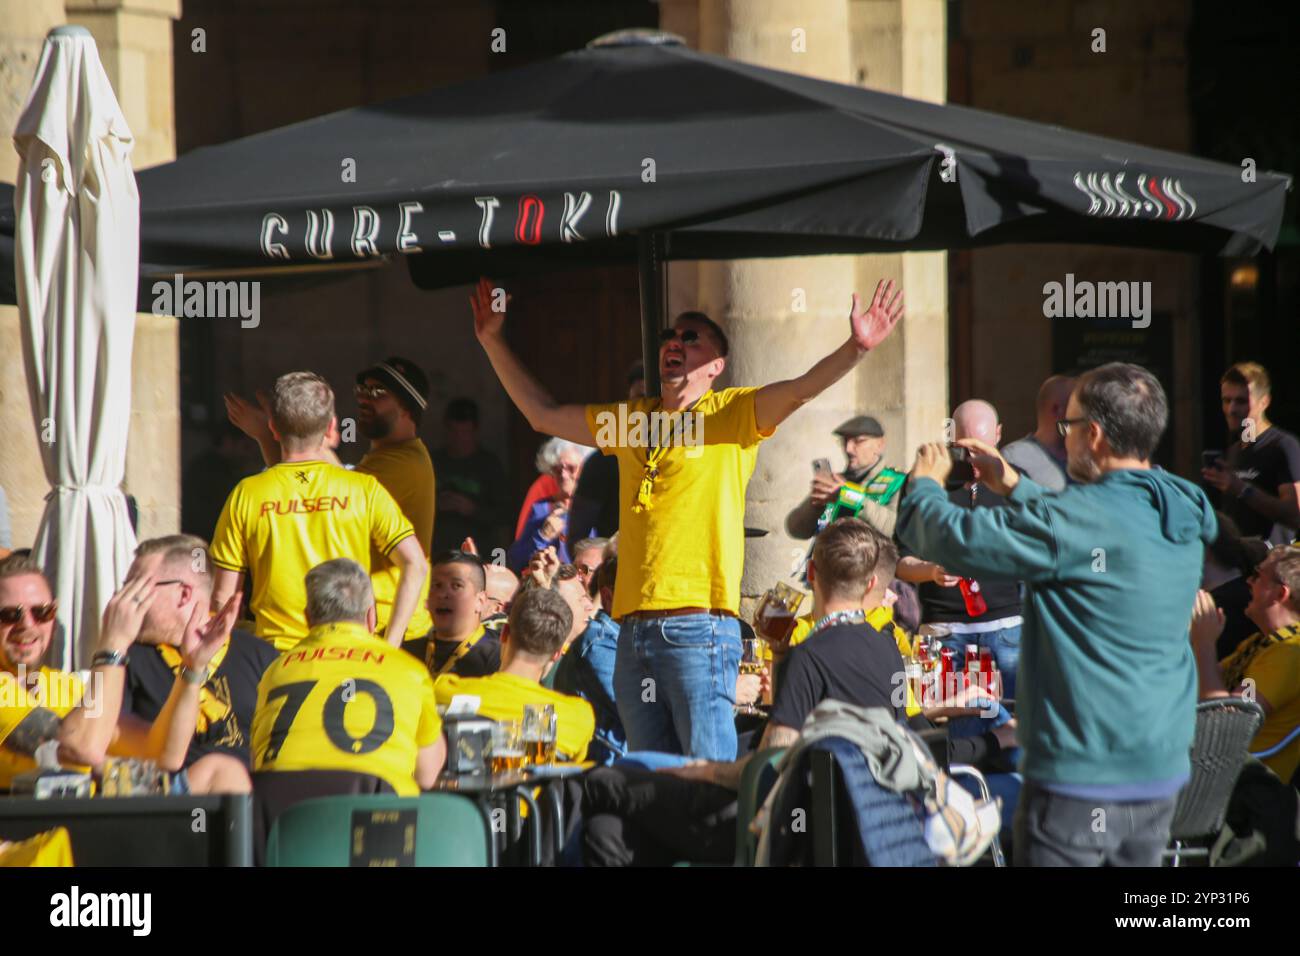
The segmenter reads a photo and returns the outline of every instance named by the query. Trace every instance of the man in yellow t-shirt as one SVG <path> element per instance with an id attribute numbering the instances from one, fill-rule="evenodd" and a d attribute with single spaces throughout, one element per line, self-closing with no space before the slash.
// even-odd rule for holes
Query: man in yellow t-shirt
<path id="1" fill-rule="evenodd" d="M 557 716 L 557 753 L 562 760 L 583 761 L 595 729 L 594 711 L 587 701 L 542 687 L 540 680 L 572 629 L 573 617 L 568 604 L 560 594 L 550 589 L 528 588 L 513 601 L 508 624 L 501 635 L 501 669 L 497 673 L 482 677 L 466 678 L 451 674 L 440 677 L 435 684 L 436 701 L 450 714 L 473 713 L 495 720 L 522 721 L 525 705 L 554 705 Z"/>
<path id="2" fill-rule="evenodd" d="M 1280 743 L 1300 722 L 1300 548 L 1293 546 L 1274 547 L 1250 578 L 1251 600 L 1244 613 L 1260 630 L 1243 641 L 1223 662 L 1215 662 L 1215 643 L 1223 629 L 1222 612 L 1216 612 L 1212 599 L 1204 591 L 1198 597 L 1191 632 L 1200 680 L 1201 700 L 1233 695 L 1251 698 L 1264 710 L 1265 719 L 1248 748 L 1253 752 L 1265 752 Z M 1289 783 L 1300 765 L 1300 740 L 1296 740 L 1273 756 L 1261 759 L 1283 783 Z"/>
<path id="3" fill-rule="evenodd" d="M 63 765 L 83 768 L 101 765 L 115 740 L 127 653 L 156 594 L 153 578 L 146 576 L 130 580 L 107 605 L 99 645 L 90 662 L 91 683 L 89 692 L 78 675 L 41 665 L 53 637 L 57 608 L 51 589 L 39 565 L 28 556 L 12 556 L 0 561 L 0 791 L 9 789 L 15 776 L 35 769 L 37 749 L 57 741 L 57 758 Z"/>
<path id="4" fill-rule="evenodd" d="M 281 461 L 237 484 L 224 506 L 209 554 L 216 568 L 212 604 L 215 611 L 242 586 L 244 573 L 253 573 L 253 595 L 250 606 L 256 620 L 256 633 L 282 651 L 291 648 L 307 634 L 304 581 L 308 570 L 335 557 L 350 557 L 369 570 L 372 549 L 401 568 L 386 636 L 390 644 L 399 645 L 417 609 L 427 573 L 427 563 L 412 526 L 390 494 L 373 476 L 350 471 L 328 461 L 338 433 L 332 390 L 321 377 L 309 372 L 292 372 L 278 378 L 271 401 L 269 426 L 281 447 Z"/>
<path id="5" fill-rule="evenodd" d="M 434 699 L 432 679 L 423 664 L 406 652 L 390 646 L 373 633 L 376 615 L 370 578 L 357 562 L 344 558 L 323 562 L 308 573 L 305 584 L 309 634 L 268 668 L 259 685 L 252 730 L 254 790 L 282 810 L 286 804 L 282 794 L 292 791 L 295 800 L 335 792 L 338 778 L 371 781 L 369 792 L 388 790 L 407 797 L 432 787 L 445 761 L 446 747 Z"/>
<path id="6" fill-rule="evenodd" d="M 744 553 L 745 490 L 756 463 L 758 447 L 793 412 L 850 372 L 865 353 L 883 341 L 902 315 L 901 290 L 895 295 L 893 283 L 880 283 L 869 306 L 861 309 L 854 295 L 848 339 L 802 376 L 758 388 L 711 388 L 726 367 L 729 347 L 724 331 L 702 312 L 685 312 L 662 335 L 658 369 L 662 396 L 605 405 L 558 405 L 511 351 L 503 331 L 505 314 L 489 280 L 482 279 L 472 300 L 476 334 L 509 396 L 536 430 L 600 448 L 604 454 L 617 456 L 620 471 L 619 564 L 612 615 L 622 623 L 613 685 L 630 749 L 680 753 L 713 760 L 734 760 L 737 743 L 732 710 L 741 652 L 738 612 Z"/>

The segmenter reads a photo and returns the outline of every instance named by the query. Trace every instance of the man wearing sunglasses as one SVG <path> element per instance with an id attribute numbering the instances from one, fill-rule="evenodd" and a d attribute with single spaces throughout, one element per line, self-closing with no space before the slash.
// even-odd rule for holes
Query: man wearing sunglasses
<path id="1" fill-rule="evenodd" d="M 78 675 L 41 665 L 52 639 L 57 608 L 48 583 L 39 565 L 27 556 L 14 556 L 0 561 L 0 790 L 9 790 L 15 776 L 36 769 L 38 749 L 57 741 L 57 760 L 67 766 L 98 767 L 108 755 L 144 756 L 137 743 L 123 738 L 117 727 L 122 702 L 126 659 L 144 620 L 162 590 L 154 574 L 144 571 L 128 580 L 106 605 L 98 650 L 92 655 L 89 688 Z M 215 644 L 217 632 L 234 622 L 236 602 L 201 627 L 195 617 L 185 651 L 197 651 L 202 643 Z M 164 721 L 156 726 L 156 740 L 161 748 L 178 746 L 183 753 L 194 726 L 192 713 L 187 724 Z M 177 712 L 175 704 L 166 712 L 168 717 Z"/>
<path id="2" fill-rule="evenodd" d="M 597 448 L 618 458 L 620 476 L 619 567 L 612 614 L 621 624 L 615 675 L 616 699 L 631 749 L 661 751 L 717 760 L 735 760 L 737 747 L 733 707 L 742 646 L 738 615 L 744 556 L 745 490 L 756 463 L 758 447 L 788 416 L 853 370 L 864 355 L 883 341 L 903 315 L 902 292 L 883 280 L 868 305 L 853 297 L 847 339 L 803 375 L 759 388 L 712 388 L 726 368 L 729 347 L 724 331 L 702 312 L 684 312 L 664 334 L 658 360 L 662 395 L 603 405 L 560 405 L 529 373 L 507 343 L 504 330 L 506 296 L 495 295 L 491 281 L 482 278 L 471 301 L 476 334 L 508 395 L 535 430 Z M 608 423 L 654 420 L 655 414 L 672 422 L 670 429 L 633 427 L 610 438 Z"/>

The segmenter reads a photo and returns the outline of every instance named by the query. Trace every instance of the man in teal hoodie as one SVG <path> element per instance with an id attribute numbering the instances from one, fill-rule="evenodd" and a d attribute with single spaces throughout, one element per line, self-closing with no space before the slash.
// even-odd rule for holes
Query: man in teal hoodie
<path id="1" fill-rule="evenodd" d="M 1198 678 L 1187 635 L 1203 563 L 1203 547 L 1217 536 L 1217 522 L 1206 495 L 1195 485 L 1151 466 L 1150 458 L 1167 424 L 1168 402 L 1158 379 L 1138 366 L 1114 362 L 1082 375 L 1070 397 L 1066 418 L 1057 423 L 1067 449 L 1069 474 L 1079 483 L 1053 495 L 1015 471 L 991 445 L 964 439 L 980 481 L 1009 500 L 1009 508 L 970 510 L 951 505 L 942 489 L 953 463 L 944 444 L 921 447 L 899 515 L 897 535 L 913 552 L 961 575 L 1025 581 L 1027 594 L 1018 677 L 1017 713 L 1025 779 L 1017 810 L 1014 843 L 1016 865 L 1159 865 L 1178 793 L 1189 777 Z"/>

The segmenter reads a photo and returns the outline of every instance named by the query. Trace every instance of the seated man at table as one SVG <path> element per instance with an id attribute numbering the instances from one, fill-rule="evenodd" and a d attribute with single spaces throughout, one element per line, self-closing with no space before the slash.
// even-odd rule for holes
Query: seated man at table
<path id="1" fill-rule="evenodd" d="M 620 626 L 607 613 L 612 604 L 612 596 L 617 568 L 617 557 L 611 557 L 601 563 L 592 580 L 593 596 L 599 600 L 599 606 L 591 620 L 555 668 L 555 688 L 561 692 L 580 696 L 591 704 L 596 716 L 596 736 L 590 756 L 600 763 L 608 763 L 626 753 L 626 735 L 619 716 L 613 688 L 613 674 Z"/>
<path id="2" fill-rule="evenodd" d="M 37 769 L 36 752 L 42 746 L 57 741 L 57 761 L 79 769 L 98 768 L 108 756 L 145 756 L 117 728 L 122 701 L 126 656 L 152 607 L 166 587 L 159 587 L 156 573 L 148 567 L 135 567 L 122 588 L 109 601 L 105 609 L 98 650 L 91 656 L 91 681 L 88 689 L 78 675 L 41 665 L 53 638 L 56 604 L 40 566 L 32 558 L 14 556 L 0 562 L 0 790 L 10 789 L 14 776 Z M 232 758 L 213 754 L 202 768 L 196 765 L 189 792 L 247 792 L 247 777 Z M 188 723 L 160 721 L 142 731 L 148 737 L 156 729 L 158 746 L 184 752 L 194 728 L 192 716 Z M 232 624 L 238 604 L 233 604 L 214 620 L 212 628 Z"/>
<path id="3" fill-rule="evenodd" d="M 475 677 L 493 673 L 500 667 L 501 652 L 498 630 L 484 626 L 482 619 L 487 607 L 485 568 L 478 556 L 467 551 L 451 550 L 433 555 L 429 599 L 434 625 L 434 635 L 405 642 L 402 648 L 424 662 L 435 679 L 446 674 Z"/>
<path id="4" fill-rule="evenodd" d="M 252 732 L 257 826 L 264 837 L 276 815 L 299 800 L 335 794 L 389 793 L 412 797 L 433 786 L 446 759 L 446 745 L 434 699 L 432 678 L 421 662 L 400 649 L 393 648 L 374 633 L 377 618 L 370 578 L 357 562 L 341 557 L 318 565 L 306 575 L 308 636 L 270 665 L 260 682 Z"/>
<path id="5" fill-rule="evenodd" d="M 595 729 L 595 718 L 591 705 L 582 699 L 553 691 L 541 685 L 540 679 L 572 629 L 573 614 L 563 597 L 554 590 L 533 587 L 525 590 L 514 600 L 507 625 L 501 636 L 501 670 L 496 673 L 475 679 L 449 674 L 437 679 L 435 693 L 439 705 L 445 706 L 448 714 L 476 714 L 497 721 L 522 721 L 525 705 L 554 705 L 557 717 L 557 760 L 583 761 Z"/>
<path id="6" fill-rule="evenodd" d="M 894 693 L 904 667 L 895 641 L 866 623 L 863 601 L 876 585 L 876 566 L 883 537 L 858 517 L 836 520 L 817 537 L 808 567 L 816 626 L 809 639 L 793 649 L 775 688 L 775 702 L 759 749 L 788 746 L 797 741 L 807 715 L 823 700 L 838 700 L 865 708 L 886 708 L 902 721 L 905 709 Z M 603 768 L 587 774 L 583 782 L 584 860 L 589 866 L 662 865 L 683 859 L 721 863 L 734 858 L 736 789 L 750 754 L 732 762 L 697 762 L 653 771 L 631 766 Z"/>
<path id="7" fill-rule="evenodd" d="M 154 760 L 167 771 L 186 769 L 193 792 L 246 792 L 248 788 L 249 742 L 258 684 L 264 671 L 278 656 L 273 647 L 247 631 L 232 630 L 215 654 L 194 694 L 195 725 L 188 741 L 178 738 L 170 751 L 165 748 L 165 730 L 177 706 L 186 706 L 185 685 L 199 678 L 189 666 L 183 644 L 189 622 L 197 607 L 205 622 L 213 583 L 205 540 L 191 535 L 172 535 L 141 542 L 127 578 L 146 571 L 154 577 L 158 595 L 145 614 L 127 665 L 119 734 L 132 755 Z M 213 754 L 230 756 L 243 765 L 243 770 L 203 758 Z"/>

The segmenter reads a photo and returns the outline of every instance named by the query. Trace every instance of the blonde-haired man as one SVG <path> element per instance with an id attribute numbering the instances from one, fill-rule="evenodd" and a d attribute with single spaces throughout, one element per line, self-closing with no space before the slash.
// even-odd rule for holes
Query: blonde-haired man
<path id="1" fill-rule="evenodd" d="M 401 568 L 386 632 L 389 643 L 399 647 L 417 605 L 428 566 L 412 526 L 391 495 L 374 477 L 348 470 L 330 461 L 329 449 L 338 439 L 333 392 L 324 379 L 312 372 L 290 372 L 277 379 L 270 404 L 270 428 L 281 449 L 281 461 L 239 483 L 228 498 L 215 533 L 210 556 L 216 568 L 212 602 L 214 610 L 243 586 L 244 574 L 253 573 L 252 608 L 258 636 L 273 643 L 278 651 L 289 650 L 307 634 L 305 577 L 309 569 L 334 558 L 349 557 L 369 571 L 372 549 Z"/>

